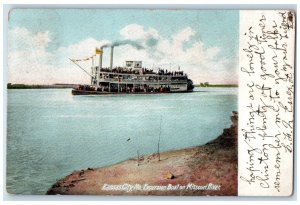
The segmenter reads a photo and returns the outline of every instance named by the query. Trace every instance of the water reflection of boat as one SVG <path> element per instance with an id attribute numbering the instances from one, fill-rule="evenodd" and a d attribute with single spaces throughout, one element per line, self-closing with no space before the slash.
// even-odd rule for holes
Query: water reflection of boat
<path id="1" fill-rule="evenodd" d="M 193 83 L 183 71 L 181 71 L 179 66 L 177 72 L 159 68 L 156 72 L 152 69 L 142 67 L 142 61 L 126 61 L 125 66 L 123 67 L 113 67 L 113 52 L 114 46 L 111 47 L 110 66 L 106 68 L 102 67 L 102 61 L 103 49 L 96 49 L 96 51 L 99 55 L 99 66 L 92 66 L 92 72 L 91 74 L 86 71 L 74 60 L 69 59 L 86 72 L 91 78 L 91 85 L 78 85 L 72 90 L 72 94 L 77 95 L 88 95 L 119 94 L 152 94 L 165 93 L 192 92 L 194 87 Z"/>

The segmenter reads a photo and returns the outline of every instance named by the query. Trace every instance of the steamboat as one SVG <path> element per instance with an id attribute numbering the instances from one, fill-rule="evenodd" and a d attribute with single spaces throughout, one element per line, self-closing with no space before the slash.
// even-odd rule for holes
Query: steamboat
<path id="1" fill-rule="evenodd" d="M 91 85 L 78 85 L 72 89 L 72 95 L 95 95 L 118 94 L 148 94 L 171 93 L 193 92 L 193 83 L 183 71 L 180 71 L 180 67 L 178 67 L 178 71 L 174 71 L 158 68 L 158 72 L 142 66 L 142 61 L 126 61 L 124 67 L 113 67 L 113 56 L 114 46 L 111 46 L 110 59 L 110 67 L 102 67 L 103 48 L 96 48 L 96 55 L 99 54 L 99 65 L 97 66 L 92 65 L 91 70 L 91 74 L 78 64 L 76 60 L 69 59 L 74 63 L 91 77 Z"/>

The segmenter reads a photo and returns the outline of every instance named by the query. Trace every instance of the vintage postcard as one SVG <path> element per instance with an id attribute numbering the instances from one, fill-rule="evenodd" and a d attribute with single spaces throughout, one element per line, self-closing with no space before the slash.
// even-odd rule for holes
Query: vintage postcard
<path id="1" fill-rule="evenodd" d="M 6 194 L 37 195 L 150 195 L 172 196 L 176 195 L 211 196 L 291 196 L 293 192 L 294 91 L 295 13 L 290 10 L 190 10 L 146 9 L 11 9 L 8 18 L 7 128 L 6 145 Z"/>

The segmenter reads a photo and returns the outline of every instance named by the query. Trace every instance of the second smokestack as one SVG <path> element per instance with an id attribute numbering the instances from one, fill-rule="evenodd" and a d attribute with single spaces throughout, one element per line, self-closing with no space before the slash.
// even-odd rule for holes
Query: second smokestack
<path id="1" fill-rule="evenodd" d="M 110 69 L 113 69 L 113 54 L 114 46 L 111 46 L 110 60 Z"/>
<path id="2" fill-rule="evenodd" d="M 102 62 L 103 50 L 101 47 L 100 49 L 99 53 L 100 51 L 99 56 L 99 72 L 101 70 L 102 66 Z"/>

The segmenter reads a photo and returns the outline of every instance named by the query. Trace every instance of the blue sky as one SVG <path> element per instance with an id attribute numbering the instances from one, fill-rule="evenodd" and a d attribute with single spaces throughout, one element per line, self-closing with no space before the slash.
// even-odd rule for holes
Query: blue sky
<path id="1" fill-rule="evenodd" d="M 32 40 L 39 34 L 43 34 L 47 35 L 47 43 L 44 48 L 45 55 L 54 55 L 65 48 L 84 42 L 87 39 L 93 39 L 100 42 L 104 40 L 111 41 L 121 40 L 125 38 L 121 31 L 131 25 L 140 25 L 145 33 L 151 30 L 157 32 L 156 38 L 160 39 L 161 43 L 168 40 L 170 44 L 174 44 L 174 36 L 182 31 L 189 31 L 190 33 L 183 42 L 180 49 L 184 52 L 198 43 L 200 43 L 203 51 L 217 50 L 211 60 L 214 66 L 214 71 L 217 71 L 218 64 L 231 59 L 235 62 L 225 62 L 231 65 L 237 65 L 238 53 L 239 17 L 239 11 L 231 10 L 232 11 L 178 10 L 157 10 L 123 9 L 121 10 L 111 9 L 16 9 L 10 12 L 9 21 L 9 32 L 13 30 L 14 34 L 9 35 L 9 56 L 11 53 L 11 67 L 18 65 L 13 57 L 14 53 L 23 49 L 15 38 L 19 39 L 18 35 L 22 35 L 21 29 L 25 29 Z M 228 68 L 225 66 L 219 74 L 226 73 L 226 76 L 236 76 L 236 67 L 232 66 Z M 223 83 L 237 82 L 237 78 L 230 81 L 226 81 L 226 77 L 219 79 L 209 79 L 209 81 Z M 207 66 L 200 69 L 201 60 L 199 60 L 199 72 L 206 72 L 210 64 L 208 61 Z M 13 79 L 16 72 L 9 72 Z M 201 81 L 199 74 L 196 81 Z M 22 81 L 22 77 L 18 77 L 18 80 Z M 32 71 L 26 74 L 33 75 Z M 160 47 L 169 49 L 172 47 Z M 55 80 L 55 75 L 51 80 Z M 18 68 L 12 68 L 14 71 Z M 196 72 L 195 68 L 192 74 Z M 201 51 L 202 55 L 206 55 Z M 57 81 L 61 81 L 58 77 Z"/>

